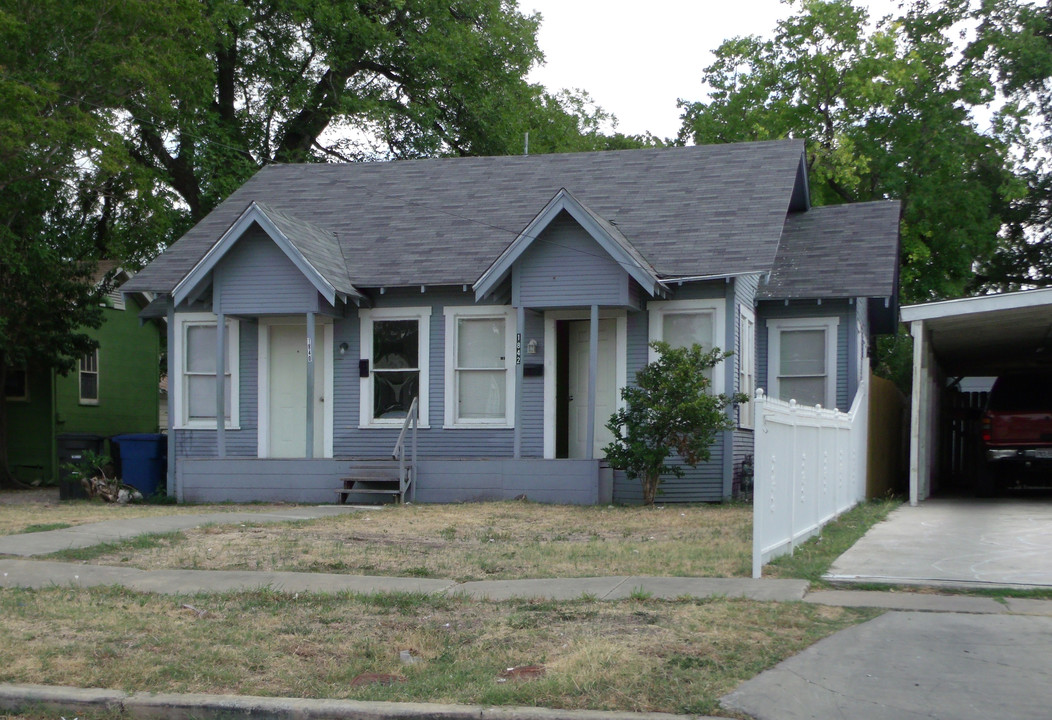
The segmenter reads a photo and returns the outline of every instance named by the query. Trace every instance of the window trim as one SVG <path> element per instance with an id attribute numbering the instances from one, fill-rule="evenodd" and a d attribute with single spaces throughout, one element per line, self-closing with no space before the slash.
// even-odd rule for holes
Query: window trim
<path id="1" fill-rule="evenodd" d="M 80 357 L 78 364 L 78 401 L 80 405 L 89 406 L 95 406 L 99 405 L 101 376 L 100 375 L 100 367 L 99 348 L 97 347 L 90 352 Z M 83 390 L 84 389 L 83 380 L 85 375 L 95 375 L 95 398 L 85 397 Z M 90 356 L 94 361 L 94 370 L 85 369 L 85 362 Z"/>
<path id="2" fill-rule="evenodd" d="M 515 415 L 515 337 L 518 332 L 514 308 L 508 306 L 453 306 L 444 308 L 445 324 L 444 422 L 444 429 L 513 428 Z M 457 321 L 462 318 L 481 319 L 503 319 L 505 323 L 505 416 L 501 419 L 458 419 L 456 354 L 458 346 L 457 337 Z"/>
<path id="3" fill-rule="evenodd" d="M 403 417 L 386 420 L 373 418 L 373 323 L 377 320 L 415 320 L 419 322 L 420 336 L 418 347 L 418 368 L 420 373 L 419 390 L 419 428 L 429 428 L 430 356 L 430 321 L 432 310 L 431 306 L 421 307 L 376 308 L 359 309 L 360 348 L 360 358 L 369 362 L 369 377 L 360 378 L 360 396 L 359 429 L 401 427 L 404 423 Z"/>
<path id="4" fill-rule="evenodd" d="M 662 301 L 652 301 L 647 304 L 648 316 L 648 362 L 654 362 L 658 355 L 649 343 L 663 340 L 663 319 L 666 314 L 679 314 L 709 312 L 713 313 L 713 334 L 714 346 L 726 351 L 725 343 L 726 335 L 726 298 L 706 298 L 700 299 Z M 726 368 L 718 365 L 713 368 L 711 390 L 714 395 L 723 394 L 726 384 Z"/>
<path id="5" fill-rule="evenodd" d="M 838 334 L 839 318 L 834 316 L 826 317 L 792 318 L 767 319 L 766 323 L 768 331 L 768 378 L 770 382 L 770 397 L 780 400 L 780 380 L 781 374 L 780 359 L 781 333 L 785 331 L 805 331 L 822 330 L 826 332 L 825 353 L 826 364 L 825 399 L 830 403 L 822 404 L 822 408 L 833 409 L 837 408 L 837 354 L 839 341 Z"/>
<path id="6" fill-rule="evenodd" d="M 176 313 L 176 326 L 174 335 L 175 347 L 173 351 L 174 391 L 170 390 L 169 401 L 175 405 L 168 410 L 174 418 L 173 429 L 182 430 L 192 429 L 217 430 L 216 420 L 187 420 L 189 383 L 185 382 L 184 372 L 187 328 L 193 326 L 217 325 L 217 318 L 215 314 L 206 312 Z M 230 367 L 225 368 L 230 375 L 231 397 L 230 419 L 224 423 L 224 428 L 230 430 L 239 430 L 239 393 L 240 362 L 239 321 L 228 316 L 225 323 Z"/>
<path id="7" fill-rule="evenodd" d="M 28 369 L 24 367 L 20 368 L 8 368 L 8 377 L 12 373 L 22 373 L 23 377 L 24 394 L 18 396 L 12 395 L 7 395 L 4 388 L 0 388 L 0 392 L 5 392 L 5 402 L 29 402 L 30 396 L 30 387 Z"/>
<path id="8" fill-rule="evenodd" d="M 738 427 L 742 429 L 755 430 L 755 403 L 753 399 L 755 395 L 757 385 L 756 370 L 756 316 L 752 308 L 740 303 L 738 310 L 738 337 L 739 351 L 736 359 L 738 391 L 748 395 L 749 401 L 738 405 Z M 752 329 L 751 333 L 746 331 L 748 324 Z"/>

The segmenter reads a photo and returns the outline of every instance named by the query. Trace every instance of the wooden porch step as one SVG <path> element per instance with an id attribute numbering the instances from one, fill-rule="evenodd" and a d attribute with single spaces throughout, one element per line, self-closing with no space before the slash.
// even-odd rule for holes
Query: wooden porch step
<path id="1" fill-rule="evenodd" d="M 390 500 L 396 502 L 401 501 L 401 492 L 398 463 L 388 460 L 353 461 L 348 469 L 348 474 L 340 478 L 341 488 L 336 489 L 339 504 L 345 504 L 350 496 Z"/>

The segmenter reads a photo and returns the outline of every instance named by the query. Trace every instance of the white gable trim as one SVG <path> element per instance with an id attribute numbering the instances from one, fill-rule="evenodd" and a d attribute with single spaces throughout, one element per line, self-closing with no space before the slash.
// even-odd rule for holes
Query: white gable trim
<path id="1" fill-rule="evenodd" d="M 653 296 L 666 295 L 668 289 L 654 273 L 645 267 L 624 248 L 623 244 L 595 220 L 594 216 L 564 188 L 560 190 L 472 286 L 476 294 L 476 300 L 480 300 L 493 291 L 508 274 L 514 264 L 561 211 L 565 211 L 634 279 Z"/>
<path id="2" fill-rule="evenodd" d="M 218 263 L 250 227 L 254 223 L 258 224 L 317 290 L 333 306 L 337 298 L 345 299 L 303 255 L 295 245 L 275 224 L 258 204 L 253 202 L 239 217 L 195 266 L 176 286 L 173 292 L 173 300 L 177 306 L 188 298 L 205 280 Z"/>

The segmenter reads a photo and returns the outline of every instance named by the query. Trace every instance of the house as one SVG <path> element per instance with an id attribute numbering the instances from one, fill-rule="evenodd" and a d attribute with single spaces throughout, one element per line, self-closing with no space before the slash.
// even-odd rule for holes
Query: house
<path id="1" fill-rule="evenodd" d="M 712 372 L 716 392 L 767 390 L 770 395 L 847 409 L 865 372 L 873 335 L 895 327 L 899 204 L 890 202 L 811 208 L 802 141 L 771 142 L 540 156 L 460 158 L 356 164 L 273 165 L 264 168 L 125 286 L 158 295 L 144 315 L 169 318 L 170 437 L 169 486 L 181 500 L 265 500 L 334 501 L 343 477 L 367 478 L 391 454 L 412 410 L 420 414 L 411 496 L 422 503 L 524 495 L 534 500 L 587 503 L 637 500 L 641 491 L 600 459 L 610 435 L 604 424 L 621 400 L 618 391 L 649 358 L 651 340 L 718 346 L 736 353 Z M 752 453 L 753 403 L 734 409 L 736 427 L 714 443 L 710 462 L 664 484 L 664 501 L 717 501 L 730 495 L 735 470 Z"/>
<path id="2" fill-rule="evenodd" d="M 115 288 L 104 297 L 103 321 L 99 329 L 86 331 L 98 341 L 98 349 L 80 359 L 72 372 L 62 376 L 51 369 L 29 367 L 8 372 L 5 388 L 8 417 L 8 456 L 13 475 L 24 483 L 58 481 L 61 463 L 68 461 L 70 451 L 93 447 L 106 450 L 102 440 L 116 434 L 158 431 L 158 386 L 160 347 L 160 332 L 155 322 L 142 323 L 138 315 L 153 297 L 140 293 L 123 294 Z M 99 285 L 108 275 L 118 286 L 131 275 L 110 261 L 102 261 L 93 279 Z"/>

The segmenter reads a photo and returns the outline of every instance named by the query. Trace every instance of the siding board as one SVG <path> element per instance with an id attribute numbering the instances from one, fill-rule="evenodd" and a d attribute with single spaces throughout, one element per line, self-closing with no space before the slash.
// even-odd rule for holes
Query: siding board
<path id="1" fill-rule="evenodd" d="M 223 311 L 227 314 L 262 315 L 318 312 L 320 308 L 319 296 L 315 288 L 276 244 L 255 224 L 251 229 L 244 234 L 217 265 L 214 275 L 218 286 Z"/>

